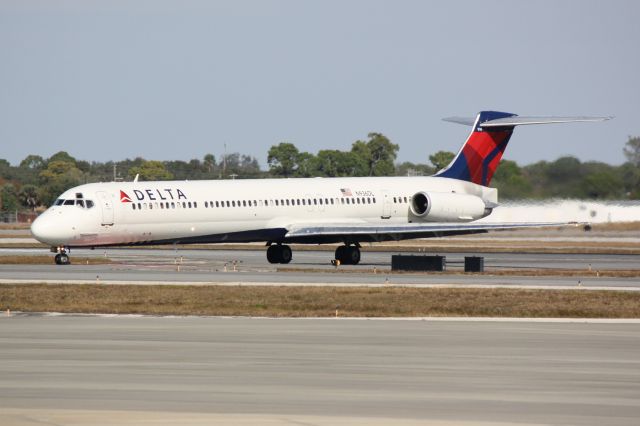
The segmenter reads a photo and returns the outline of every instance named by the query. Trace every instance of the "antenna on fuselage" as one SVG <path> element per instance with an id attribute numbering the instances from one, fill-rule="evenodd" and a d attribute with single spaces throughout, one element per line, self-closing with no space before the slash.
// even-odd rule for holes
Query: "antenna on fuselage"
<path id="1" fill-rule="evenodd" d="M 139 174 L 136 174 L 136 175 L 133 180 L 134 183 L 138 182 Z"/>

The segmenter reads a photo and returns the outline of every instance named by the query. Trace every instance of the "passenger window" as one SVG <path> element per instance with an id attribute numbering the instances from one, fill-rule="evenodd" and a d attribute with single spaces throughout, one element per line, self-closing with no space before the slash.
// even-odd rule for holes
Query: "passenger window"
<path id="1" fill-rule="evenodd" d="M 193 204 L 194 208 L 197 208 L 197 202 L 194 201 Z"/>
<path id="2" fill-rule="evenodd" d="M 286 204 L 288 207 L 289 203 L 289 199 L 286 200 Z"/>
<path id="3" fill-rule="evenodd" d="M 186 210 L 187 206 L 186 202 L 182 202 L 182 208 L 185 208 Z"/>
<path id="4" fill-rule="evenodd" d="M 313 204 L 316 205 L 317 205 L 317 199 L 313 199 Z"/>
<path id="5" fill-rule="evenodd" d="M 149 209 L 153 209 L 153 203 L 149 203 Z"/>
<path id="6" fill-rule="evenodd" d="M 135 210 L 136 210 L 136 204 L 134 203 L 132 203 L 132 209 Z"/>
<path id="7" fill-rule="evenodd" d="M 163 209 L 164 209 L 164 203 L 160 203 L 160 208 Z"/>
<path id="8" fill-rule="evenodd" d="M 376 199 L 374 196 L 373 201 L 374 205 L 376 203 Z"/>
<path id="9" fill-rule="evenodd" d="M 334 199 L 332 198 L 331 197 L 330 201 L 333 206 L 334 203 Z"/>
<path id="10" fill-rule="evenodd" d="M 341 204 L 345 204 L 345 202 L 344 198 L 341 198 L 340 200 Z"/>

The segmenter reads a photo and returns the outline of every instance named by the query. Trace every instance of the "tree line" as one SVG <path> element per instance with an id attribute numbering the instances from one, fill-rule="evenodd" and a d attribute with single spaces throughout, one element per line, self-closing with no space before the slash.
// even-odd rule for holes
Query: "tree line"
<path id="1" fill-rule="evenodd" d="M 63 150 L 47 158 L 30 154 L 16 166 L 0 158 L 0 211 L 36 210 L 50 205 L 56 197 L 67 189 L 84 183 L 119 180 L 132 180 L 136 175 L 141 180 L 177 180 L 314 177 L 380 176 L 429 176 L 447 165 L 456 154 L 445 151 L 439 151 L 429 156 L 427 162 L 396 162 L 399 147 L 381 133 L 370 133 L 367 139 L 355 141 L 349 151 L 333 150 L 321 150 L 316 153 L 301 152 L 293 143 L 283 142 L 271 147 L 267 154 L 268 170 L 262 170 L 255 156 L 233 153 L 216 158 L 213 154 L 207 154 L 201 159 L 165 161 L 147 160 L 139 157 L 131 160 L 101 162 L 78 160 Z M 628 161 L 618 167 L 595 161 L 583 162 L 572 156 L 561 157 L 554 161 L 542 161 L 522 166 L 513 161 L 503 159 L 490 185 L 498 188 L 501 199 L 534 199 L 555 198 L 604 199 L 640 199 L 640 137 L 630 137 L 623 150 Z"/>

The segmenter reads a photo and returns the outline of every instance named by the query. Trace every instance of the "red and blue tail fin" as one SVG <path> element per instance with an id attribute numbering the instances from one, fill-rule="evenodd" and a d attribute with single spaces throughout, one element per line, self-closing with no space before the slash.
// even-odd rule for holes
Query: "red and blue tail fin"
<path id="1" fill-rule="evenodd" d="M 489 185 L 511 136 L 515 126 L 522 125 L 548 124 L 578 122 L 596 122 L 609 120 L 613 118 L 609 116 L 594 117 L 590 116 L 549 117 L 529 116 L 520 116 L 510 113 L 491 111 L 484 111 L 479 113 L 475 119 L 452 117 L 444 120 L 461 124 L 472 125 L 473 129 L 465 144 L 453 160 L 447 167 L 435 174 L 435 176 L 464 180 L 485 186 Z"/>
<path id="2" fill-rule="evenodd" d="M 462 148 L 451 163 L 445 168 L 438 172 L 434 176 L 464 180 L 485 186 L 489 185 L 512 134 L 515 125 L 508 125 L 493 127 L 482 127 L 482 123 L 494 120 L 516 117 L 516 114 L 492 111 L 481 111 L 473 123 L 473 130 Z M 452 121 L 464 124 L 472 124 L 462 119 L 448 119 Z"/>

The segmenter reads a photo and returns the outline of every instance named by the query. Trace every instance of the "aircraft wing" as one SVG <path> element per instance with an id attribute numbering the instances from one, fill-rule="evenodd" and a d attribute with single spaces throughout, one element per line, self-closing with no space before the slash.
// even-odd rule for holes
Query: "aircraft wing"
<path id="1" fill-rule="evenodd" d="M 412 223 L 395 225 L 379 225 L 354 223 L 327 225 L 319 225 L 309 224 L 288 226 L 285 238 L 291 240 L 303 240 L 324 239 L 329 240 L 333 238 L 352 239 L 359 241 L 374 241 L 397 240 L 409 238 L 424 238 L 481 233 L 487 232 L 491 230 L 501 230 L 558 226 L 579 225 L 575 222 L 551 222 L 491 223 L 426 223 L 418 224 Z"/>

